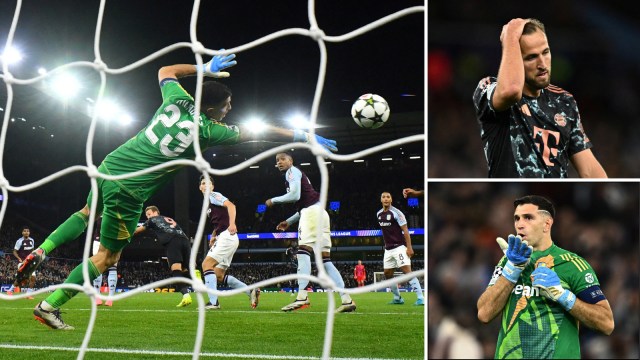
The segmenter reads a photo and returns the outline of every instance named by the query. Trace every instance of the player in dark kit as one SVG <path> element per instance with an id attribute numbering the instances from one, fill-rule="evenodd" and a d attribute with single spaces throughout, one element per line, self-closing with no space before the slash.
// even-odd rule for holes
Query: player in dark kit
<path id="1" fill-rule="evenodd" d="M 511 358 L 515 359 L 580 358 L 579 327 L 583 325 L 608 335 L 612 333 L 614 326 L 612 310 L 602 290 L 594 270 L 584 258 L 559 247 L 552 241 L 551 230 L 555 215 L 555 208 L 549 200 L 540 196 L 533 195 L 514 200 L 514 225 L 517 235 L 509 235 L 508 242 L 501 238 L 496 240 L 505 254 L 496 267 L 488 286 L 477 302 L 479 320 L 487 324 L 502 312 L 502 317 L 495 355 L 497 359 Z"/>
<path id="2" fill-rule="evenodd" d="M 327 273 L 339 288 L 344 288 L 344 281 L 341 274 L 330 259 L 331 242 L 330 233 L 330 219 L 327 211 L 320 206 L 320 195 L 313 187 L 308 177 L 293 164 L 293 159 L 289 153 L 277 153 L 276 158 L 276 165 L 280 171 L 285 173 L 286 194 L 266 200 L 267 208 L 282 203 L 295 203 L 298 211 L 286 220 L 279 223 L 275 229 L 282 231 L 287 230 L 291 224 L 299 222 L 298 231 L 297 274 L 311 275 L 311 255 L 314 250 L 314 246 L 317 242 L 321 250 L 323 263 Z M 298 294 L 296 300 L 291 304 L 284 306 L 281 310 L 287 312 L 306 308 L 310 305 L 306 289 L 309 281 L 305 279 L 298 279 Z M 342 302 L 341 306 L 337 308 L 335 312 L 352 312 L 356 310 L 356 305 L 348 293 L 340 292 Z M 318 238 L 318 229 L 320 229 L 320 238 Z"/>
<path id="3" fill-rule="evenodd" d="M 178 224 L 172 218 L 160 215 L 159 209 L 155 206 L 148 206 L 145 210 L 147 221 L 136 228 L 134 235 L 142 232 L 148 229 L 153 231 L 161 245 L 165 247 L 166 253 L 172 276 L 175 277 L 190 278 L 188 270 L 188 265 L 191 251 L 190 240 Z M 190 305 L 193 302 L 188 289 L 188 283 L 180 281 L 179 290 L 183 296 L 177 307 L 182 307 Z"/>
<path id="4" fill-rule="evenodd" d="M 395 269 L 399 268 L 405 275 L 411 272 L 411 258 L 414 254 L 406 219 L 403 213 L 392 205 L 392 195 L 388 192 L 382 192 L 380 199 L 382 207 L 376 214 L 378 222 L 381 228 L 385 248 L 383 262 L 384 275 L 386 279 L 392 279 L 394 276 Z M 417 299 L 414 305 L 419 306 L 424 306 L 424 297 L 421 285 L 416 276 L 408 282 L 417 293 Z M 391 291 L 394 296 L 392 300 L 389 304 L 400 305 L 404 304 L 404 300 L 401 296 L 397 284 L 391 285 Z"/>
<path id="5" fill-rule="evenodd" d="M 503 27 L 500 39 L 502 43 L 502 58 L 497 78 L 488 76 L 480 81 L 473 95 L 477 119 L 480 125 L 485 156 L 488 164 L 488 176 L 492 178 L 567 178 L 570 161 L 580 177 L 607 178 L 606 173 L 591 151 L 592 144 L 584 131 L 576 101 L 569 92 L 550 84 L 551 68 L 551 54 L 543 23 L 535 19 L 513 19 Z"/>
<path id="6" fill-rule="evenodd" d="M 13 252 L 14 257 L 18 260 L 18 269 L 22 266 L 24 261 L 30 253 L 34 250 L 35 246 L 35 240 L 30 237 L 30 228 L 27 226 L 22 226 L 22 236 L 16 241 Z M 34 272 L 30 277 L 28 283 L 28 292 L 32 292 L 35 285 L 36 273 Z M 12 295 L 14 291 L 18 284 L 12 284 L 10 288 L 7 292 L 8 295 Z M 28 295 L 27 299 L 35 299 Z"/>

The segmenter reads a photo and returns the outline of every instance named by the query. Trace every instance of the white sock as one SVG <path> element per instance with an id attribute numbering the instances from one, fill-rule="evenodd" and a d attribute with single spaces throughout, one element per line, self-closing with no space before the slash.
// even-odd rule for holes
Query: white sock
<path id="1" fill-rule="evenodd" d="M 93 283 L 94 287 L 98 293 L 100 293 L 100 289 L 102 284 L 102 274 L 101 274 L 95 279 L 94 279 Z"/>
<path id="2" fill-rule="evenodd" d="M 328 274 L 338 287 L 344 288 L 344 282 L 342 277 L 340 273 L 335 266 L 331 261 L 326 261 L 328 262 L 324 262 L 324 265 Z M 340 296 L 343 304 L 347 304 L 352 302 L 351 297 L 347 294 L 343 292 L 340 292 Z"/>
<path id="3" fill-rule="evenodd" d="M 297 257 L 298 261 L 298 265 L 297 272 L 298 275 L 311 275 L 311 263 L 310 256 L 306 254 L 302 254 L 298 253 Z M 298 279 L 298 293 L 297 300 L 303 300 L 307 298 L 307 293 L 306 289 L 310 280 L 304 279 Z"/>
<path id="4" fill-rule="evenodd" d="M 226 282 L 228 286 L 235 289 L 235 288 L 239 288 L 246 287 L 247 285 L 233 276 L 229 275 L 226 275 Z M 249 296 L 250 296 L 250 291 L 248 290 L 244 292 Z"/>
<path id="5" fill-rule="evenodd" d="M 109 269 L 108 276 L 109 295 L 112 296 L 115 294 L 117 283 L 117 271 L 114 269 Z"/>
<path id="6" fill-rule="evenodd" d="M 217 290 L 217 279 L 216 275 L 214 271 L 205 271 L 204 274 L 206 288 L 213 290 Z M 218 298 L 218 297 L 219 296 L 208 293 L 209 301 L 213 305 L 217 304 Z"/>
<path id="7" fill-rule="evenodd" d="M 392 284 L 390 287 L 391 291 L 394 295 L 395 300 L 396 299 L 400 299 L 401 297 L 397 284 Z"/>
<path id="8" fill-rule="evenodd" d="M 50 312 L 56 310 L 52 306 L 45 301 L 43 300 L 40 305 L 41 308 L 46 311 Z"/>
<path id="9" fill-rule="evenodd" d="M 417 294 L 418 299 L 424 299 L 424 298 L 421 286 L 419 280 L 415 277 L 409 281 L 410 285 L 414 288 Z"/>

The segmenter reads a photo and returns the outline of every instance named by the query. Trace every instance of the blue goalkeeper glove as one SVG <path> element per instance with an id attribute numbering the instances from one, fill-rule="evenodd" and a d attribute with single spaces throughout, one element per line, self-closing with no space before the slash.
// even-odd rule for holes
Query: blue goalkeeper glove
<path id="1" fill-rule="evenodd" d="M 527 242 L 522 240 L 520 236 L 515 236 L 510 234 L 508 237 L 508 242 L 499 237 L 496 240 L 500 247 L 503 251 L 508 260 L 502 271 L 502 275 L 509 281 L 515 284 L 518 280 L 521 273 L 529 262 L 533 250 L 531 246 L 529 246 Z"/>
<path id="2" fill-rule="evenodd" d="M 321 136 L 315 134 L 315 137 L 318 143 L 326 149 L 332 152 L 337 152 L 338 148 L 337 149 L 337 144 L 335 140 L 327 139 Z M 294 142 L 300 142 L 309 143 L 311 142 L 310 138 L 310 134 L 301 130 L 294 130 L 294 134 L 293 139 Z"/>
<path id="3" fill-rule="evenodd" d="M 569 290 L 562 287 L 560 280 L 556 272 L 544 266 L 537 267 L 530 276 L 534 279 L 532 283 L 533 287 L 538 288 L 542 295 L 548 299 L 556 302 L 562 306 L 567 312 L 572 309 L 576 301 L 576 297 L 574 293 Z"/>
<path id="4" fill-rule="evenodd" d="M 210 61 L 200 67 L 197 65 L 198 69 L 202 71 L 204 76 L 208 76 L 218 78 L 225 78 L 231 75 L 227 72 L 220 71 L 233 66 L 237 64 L 237 61 L 233 60 L 236 56 L 235 54 L 229 54 L 227 55 L 217 55 L 213 57 Z M 220 51 L 224 51 L 224 49 L 220 49 Z"/>

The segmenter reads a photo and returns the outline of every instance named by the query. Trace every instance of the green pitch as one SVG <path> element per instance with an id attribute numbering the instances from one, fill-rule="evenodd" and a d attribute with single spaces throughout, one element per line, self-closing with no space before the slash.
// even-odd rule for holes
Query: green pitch
<path id="1" fill-rule="evenodd" d="M 314 359 L 322 356 L 327 310 L 327 293 L 309 293 L 311 307 L 290 313 L 280 311 L 281 307 L 293 301 L 294 297 L 286 293 L 262 293 L 258 309 L 250 309 L 248 297 L 244 294 L 220 298 L 222 310 L 207 310 L 200 359 Z M 175 293 L 144 293 L 114 302 L 114 307 L 99 306 L 94 330 L 85 359 L 192 359 L 198 320 L 197 301 L 194 293 L 194 303 L 186 308 L 175 308 L 182 296 Z M 353 296 L 359 309 L 354 313 L 336 314 L 331 358 L 410 359 L 425 359 L 424 344 L 425 306 L 412 306 L 417 295 L 403 293 L 406 305 L 386 305 L 392 295 L 388 293 L 367 293 Z M 81 293 L 63 307 L 62 317 L 65 322 L 75 327 L 75 331 L 54 331 L 33 319 L 32 309 L 45 295 L 38 295 L 35 300 L 0 300 L 0 359 L 75 359 L 86 332 L 90 313 L 90 299 Z M 334 294 L 337 304 L 340 299 Z"/>

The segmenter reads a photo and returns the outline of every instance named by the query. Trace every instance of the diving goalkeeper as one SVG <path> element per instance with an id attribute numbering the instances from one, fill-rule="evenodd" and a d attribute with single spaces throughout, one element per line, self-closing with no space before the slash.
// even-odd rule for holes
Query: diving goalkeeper
<path id="1" fill-rule="evenodd" d="M 509 235 L 508 242 L 501 238 L 496 240 L 506 255 L 498 263 L 487 288 L 478 300 L 478 319 L 484 323 L 489 323 L 502 311 L 501 325 L 494 358 L 533 358 L 537 359 L 552 358 L 580 358 L 579 323 L 610 336 L 614 328 L 614 320 L 610 305 L 602 291 L 597 277 L 593 269 L 582 257 L 556 246 L 551 239 L 551 229 L 554 221 L 555 211 L 554 205 L 544 197 L 532 195 L 514 200 L 514 224 L 517 235 Z"/>
<path id="2" fill-rule="evenodd" d="M 229 73 L 223 70 L 236 65 L 235 54 L 215 55 L 212 60 L 202 66 L 179 64 L 162 67 L 158 72 L 158 79 L 162 97 L 162 103 L 149 123 L 133 137 L 106 156 L 97 170 L 104 175 L 123 175 L 154 167 L 175 160 L 196 158 L 196 152 L 194 148 L 192 132 L 197 131 L 201 151 L 214 146 L 224 146 L 257 140 L 280 142 L 309 142 L 313 139 L 329 151 L 337 151 L 336 141 L 299 130 L 291 130 L 268 125 L 263 133 L 257 133 L 221 122 L 232 108 L 230 88 L 216 81 L 205 81 L 202 86 L 201 111 L 197 117 L 195 99 L 181 86 L 178 79 L 200 73 L 208 77 L 221 78 L 229 77 Z M 26 281 L 44 260 L 54 249 L 79 237 L 87 227 L 92 196 L 98 196 L 97 215 L 102 214 L 99 251 L 90 258 L 86 260 L 91 281 L 119 260 L 122 251 L 130 242 L 143 211 L 143 204 L 169 182 L 183 165 L 176 165 L 170 167 L 158 168 L 152 172 L 118 180 L 97 179 L 98 186 L 97 193 L 90 193 L 85 207 L 73 214 L 51 234 L 45 240 L 42 245 L 25 258 L 15 277 L 15 283 L 19 285 Z M 34 308 L 34 317 L 52 329 L 73 330 L 73 326 L 67 324 L 60 318 L 60 308 L 79 292 L 74 289 L 57 289 Z M 82 263 L 67 276 L 66 284 L 83 284 Z"/>

